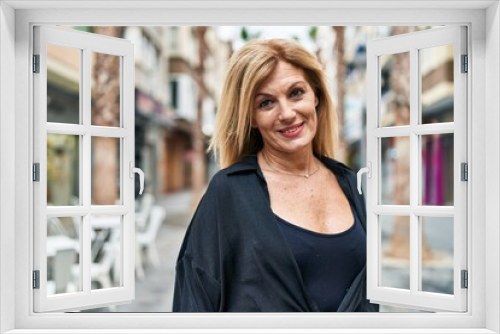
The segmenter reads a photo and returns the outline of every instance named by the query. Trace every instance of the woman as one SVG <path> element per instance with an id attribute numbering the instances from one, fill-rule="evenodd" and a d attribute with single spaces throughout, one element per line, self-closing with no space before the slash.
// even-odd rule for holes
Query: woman
<path id="1" fill-rule="evenodd" d="M 356 193 L 355 175 L 344 165 L 332 159 L 337 131 L 332 101 L 328 93 L 325 75 L 315 57 L 296 43 L 284 40 L 259 40 L 250 42 L 233 55 L 230 62 L 216 123 L 216 130 L 210 147 L 219 154 L 223 169 L 215 175 L 199 205 L 187 232 L 178 258 L 174 298 L 174 311 L 195 312 L 227 311 L 246 312 L 266 311 L 273 312 L 300 311 L 377 311 L 379 307 L 366 301 L 366 258 L 365 209 L 362 197 Z"/>

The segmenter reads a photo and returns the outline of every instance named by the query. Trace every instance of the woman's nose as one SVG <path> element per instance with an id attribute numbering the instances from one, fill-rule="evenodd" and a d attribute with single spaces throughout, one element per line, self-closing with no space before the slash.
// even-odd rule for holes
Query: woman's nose
<path id="1" fill-rule="evenodd" d="M 289 104 L 286 104 L 286 103 L 281 106 L 278 117 L 279 120 L 284 121 L 294 119 L 296 116 L 296 112 L 293 107 Z"/>

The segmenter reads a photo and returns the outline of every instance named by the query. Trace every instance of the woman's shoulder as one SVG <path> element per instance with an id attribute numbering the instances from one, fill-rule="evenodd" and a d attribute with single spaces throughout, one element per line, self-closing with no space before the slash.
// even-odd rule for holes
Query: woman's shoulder
<path id="1" fill-rule="evenodd" d="M 239 178 L 234 176 L 243 175 L 251 173 L 256 173 L 259 168 L 257 161 L 257 157 L 255 155 L 245 156 L 242 160 L 231 165 L 216 172 L 209 182 L 208 189 L 215 188 L 219 190 L 228 186 L 231 184 L 238 183 Z"/>
<path id="2" fill-rule="evenodd" d="M 239 161 L 227 167 L 220 170 L 213 176 L 212 180 L 215 182 L 224 182 L 229 176 L 244 174 L 250 172 L 256 172 L 259 168 L 256 155 L 250 155 L 245 157 Z"/>
<path id="3" fill-rule="evenodd" d="M 251 154 L 253 155 L 248 155 L 244 157 L 239 161 L 220 171 L 222 173 L 229 176 L 231 175 L 235 175 L 246 172 L 257 171 L 259 168 L 257 157 L 258 156 Z"/>

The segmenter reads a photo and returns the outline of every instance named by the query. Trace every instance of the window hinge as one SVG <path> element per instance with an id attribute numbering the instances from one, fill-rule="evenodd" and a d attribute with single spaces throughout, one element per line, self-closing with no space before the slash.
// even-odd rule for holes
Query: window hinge
<path id="1" fill-rule="evenodd" d="M 461 181 L 468 181 L 468 164 L 466 163 L 461 163 Z"/>
<path id="2" fill-rule="evenodd" d="M 467 289 L 468 287 L 468 271 L 466 270 L 462 270 L 461 273 L 461 288 L 463 289 Z"/>
<path id="3" fill-rule="evenodd" d="M 36 54 L 34 55 L 33 56 L 33 73 L 40 73 L 40 55 Z"/>
<path id="4" fill-rule="evenodd" d="M 468 56 L 466 55 L 461 55 L 461 73 L 468 73 Z"/>
<path id="5" fill-rule="evenodd" d="M 38 163 L 34 163 L 33 166 L 33 181 L 38 182 L 40 181 L 40 164 Z"/>
<path id="6" fill-rule="evenodd" d="M 34 270 L 33 273 L 33 286 L 32 284 L 33 289 L 40 289 L 40 271 L 38 270 Z"/>

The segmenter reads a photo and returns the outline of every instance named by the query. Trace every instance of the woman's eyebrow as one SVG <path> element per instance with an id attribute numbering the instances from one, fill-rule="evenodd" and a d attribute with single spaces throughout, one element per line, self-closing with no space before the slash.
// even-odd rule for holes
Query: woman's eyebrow
<path id="1" fill-rule="evenodd" d="M 293 82 L 289 84 L 288 83 L 286 90 L 288 90 L 295 86 L 295 85 L 300 84 L 305 84 L 305 81 L 301 80 Z M 259 92 L 255 95 L 255 99 L 256 98 L 260 96 L 273 96 L 273 94 L 264 92 Z"/>
<path id="2" fill-rule="evenodd" d="M 289 85 L 288 88 L 290 88 L 298 84 L 305 84 L 305 81 L 301 80 L 294 82 Z"/>
<path id="3" fill-rule="evenodd" d="M 261 99 L 268 98 L 273 99 L 278 95 L 281 93 L 281 89 L 277 90 L 267 91 L 260 91 L 255 95 L 255 99 L 256 101 Z M 286 89 L 289 90 L 289 88 Z"/>

